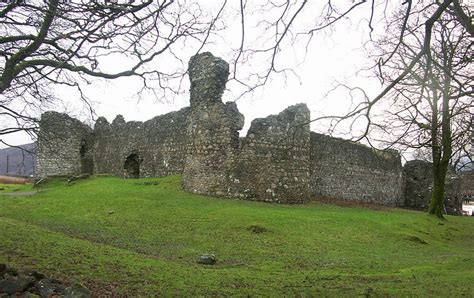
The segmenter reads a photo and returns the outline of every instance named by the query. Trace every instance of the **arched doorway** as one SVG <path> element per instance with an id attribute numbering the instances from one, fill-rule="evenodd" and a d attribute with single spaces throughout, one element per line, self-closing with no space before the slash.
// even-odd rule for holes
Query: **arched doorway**
<path id="1" fill-rule="evenodd" d="M 81 170 L 81 174 L 92 174 L 93 172 L 93 159 L 86 140 L 82 138 L 80 145 L 79 153 L 80 155 Z"/>
<path id="2" fill-rule="evenodd" d="M 137 154 L 133 153 L 126 158 L 124 165 L 125 174 L 125 178 L 139 178 L 140 176 L 140 162 L 139 157 Z"/>

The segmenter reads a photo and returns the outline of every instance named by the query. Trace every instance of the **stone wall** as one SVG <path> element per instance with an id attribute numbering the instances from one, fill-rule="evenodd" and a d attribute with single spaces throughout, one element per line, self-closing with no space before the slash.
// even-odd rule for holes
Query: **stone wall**
<path id="1" fill-rule="evenodd" d="M 460 190 L 461 193 L 463 197 L 468 198 L 473 201 L 474 201 L 474 170 L 469 170 L 471 171 L 464 172 L 460 174 L 461 181 Z"/>
<path id="2" fill-rule="evenodd" d="M 405 207 L 424 211 L 428 209 L 431 199 L 431 194 L 433 186 L 433 174 L 432 163 L 419 160 L 414 160 L 406 162 L 403 169 L 406 179 L 405 194 Z M 463 182 L 462 175 L 458 175 L 453 170 L 449 170 L 446 176 L 445 191 L 445 198 L 444 205 L 448 214 L 457 215 L 461 214 L 462 204 L 462 186 Z"/>
<path id="3" fill-rule="evenodd" d="M 159 116 L 145 122 L 131 121 L 127 123 L 121 115 L 117 116 L 110 125 L 105 118 L 99 118 L 94 127 L 95 146 L 94 147 L 95 173 L 106 173 L 126 177 L 131 177 L 125 166 L 128 160 L 135 158 L 138 163 L 138 177 L 164 176 L 182 173 L 185 159 L 186 127 L 186 120 L 190 109 L 186 108 L 179 111 Z"/>
<path id="4" fill-rule="evenodd" d="M 232 168 L 228 192 L 233 196 L 272 202 L 291 203 L 302 203 L 309 200 L 308 192 L 309 182 L 309 148 L 310 132 L 309 127 L 310 113 L 306 105 L 300 104 L 288 108 L 279 114 L 253 120 L 246 137 L 241 139 L 241 143 L 237 158 Z"/>
<path id="5" fill-rule="evenodd" d="M 413 160 L 407 162 L 403 168 L 406 180 L 405 193 L 405 207 L 422 210 L 427 210 L 431 199 L 432 184 L 433 182 L 432 167 L 431 163 L 419 160 Z"/>
<path id="6" fill-rule="evenodd" d="M 403 205 L 403 187 L 404 183 L 400 155 L 394 151 L 378 151 L 360 144 L 311 132 L 311 140 L 310 187 L 312 194 L 316 196 L 333 197 L 340 199 L 396 206 Z"/>
<path id="7" fill-rule="evenodd" d="M 189 64 L 190 92 L 190 105 L 192 109 L 197 105 L 217 103 L 222 103 L 221 99 L 228 79 L 229 71 L 229 67 L 228 63 L 221 59 L 212 55 L 211 53 L 206 52 L 194 56 L 190 59 Z"/>
<path id="8" fill-rule="evenodd" d="M 278 114 L 254 120 L 246 136 L 239 139 L 239 132 L 244 124 L 244 117 L 238 110 L 235 103 L 223 103 L 221 99 L 229 73 L 229 67 L 226 62 L 210 53 L 203 53 L 193 57 L 189 64 L 191 87 L 190 107 L 142 122 L 132 121 L 127 123 L 120 114 L 110 123 L 102 117 L 97 120 L 93 130 L 83 123 L 64 114 L 49 112 L 43 114 L 40 124 L 37 167 L 37 176 L 64 175 L 75 175 L 81 173 L 109 174 L 129 178 L 183 174 L 183 188 L 191 192 L 217 196 L 283 203 L 300 203 L 308 201 L 311 196 L 321 196 L 394 206 L 405 206 L 424 210 L 428 201 L 431 182 L 429 166 L 418 162 L 405 165 L 406 187 L 399 154 L 394 151 L 377 151 L 360 144 L 311 132 L 309 127 L 310 112 L 304 104 L 293 105 Z M 472 188 L 472 183 L 449 176 L 449 189 Z"/>
<path id="9" fill-rule="evenodd" d="M 183 175 L 183 184 L 184 188 L 195 193 L 210 194 L 223 194 L 226 188 L 227 181 L 229 172 L 238 149 L 239 139 L 238 131 L 243 127 L 243 117 L 238 111 L 234 103 L 223 104 L 222 102 L 216 103 L 209 102 L 195 106 L 188 118 L 187 129 L 188 142 L 186 149 L 186 158 L 185 167 Z"/>
<path id="10" fill-rule="evenodd" d="M 189 64 L 189 72 L 191 84 L 191 111 L 187 120 L 187 135 L 186 160 L 183 175 L 183 187 L 187 190 L 197 193 L 216 195 L 223 195 L 226 191 L 228 176 L 238 145 L 239 135 L 238 131 L 242 128 L 244 121 L 243 115 L 239 113 L 235 103 L 224 104 L 221 100 L 229 72 L 229 67 L 227 63 L 209 53 L 203 53 L 193 57 Z"/>
<path id="11" fill-rule="evenodd" d="M 252 123 L 246 137 L 239 139 L 238 132 L 243 125 L 243 117 L 233 103 L 208 103 L 204 105 L 199 105 L 191 112 L 188 123 L 188 142 L 185 167 L 183 175 L 183 187 L 192 192 L 217 196 L 232 197 L 271 202 L 294 203 L 301 203 L 308 200 L 309 170 L 309 109 L 304 105 L 291 106 L 279 114 L 260 119 L 255 119 Z"/>
<path id="12" fill-rule="evenodd" d="M 42 115 L 39 123 L 40 129 L 38 136 L 38 145 L 36 175 L 40 177 L 59 175 L 75 175 L 83 173 L 92 173 L 93 169 L 93 155 L 92 157 L 93 139 L 91 128 L 76 119 L 72 118 L 65 114 L 54 112 L 47 112 Z"/>
<path id="13" fill-rule="evenodd" d="M 309 173 L 309 111 L 305 105 L 298 105 L 289 108 L 277 115 L 253 121 L 246 138 L 239 140 L 239 132 L 245 121 L 234 103 L 222 103 L 221 98 L 228 75 L 228 63 L 208 53 L 203 53 L 192 58 L 189 67 L 191 86 L 191 109 L 187 123 L 187 134 L 188 140 L 185 167 L 183 175 L 183 188 L 196 193 L 274 202 L 299 203 L 307 200 Z"/>

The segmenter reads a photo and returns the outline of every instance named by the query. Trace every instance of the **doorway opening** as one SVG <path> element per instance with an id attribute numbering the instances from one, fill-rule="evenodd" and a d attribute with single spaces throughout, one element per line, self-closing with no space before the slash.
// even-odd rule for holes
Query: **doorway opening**
<path id="1" fill-rule="evenodd" d="M 80 145 L 79 154 L 80 154 L 81 174 L 88 174 L 92 175 L 93 173 L 93 160 L 92 156 L 88 147 L 87 141 L 84 139 L 82 139 Z"/>
<path id="2" fill-rule="evenodd" d="M 140 162 L 139 157 L 137 154 L 133 153 L 126 158 L 124 165 L 125 174 L 125 178 L 139 178 L 140 176 Z"/>

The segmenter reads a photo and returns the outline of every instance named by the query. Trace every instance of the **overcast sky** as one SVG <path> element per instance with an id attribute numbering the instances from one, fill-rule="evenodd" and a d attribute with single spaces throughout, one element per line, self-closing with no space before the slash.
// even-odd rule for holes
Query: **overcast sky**
<path id="1" fill-rule="evenodd" d="M 291 65 L 298 76 L 273 76 L 271 81 L 251 95 L 238 99 L 237 104 L 239 109 L 245 116 L 245 125 L 241 135 L 244 135 L 253 119 L 278 113 L 290 105 L 301 103 L 307 103 L 313 118 L 323 115 L 345 113 L 349 103 L 346 94 L 338 93 L 327 94 L 336 81 L 364 86 L 368 92 L 374 94 L 381 89 L 377 80 L 364 77 L 367 73 L 357 73 L 361 68 L 369 63 L 363 48 L 363 41 L 367 39 L 367 25 L 344 21 L 330 31 L 321 32 L 315 36 L 306 55 L 301 44 L 295 44 L 293 48 L 287 48 L 279 63 Z M 151 118 L 189 105 L 189 85 L 187 77 L 182 87 L 185 93 L 165 101 L 159 101 L 151 94 L 139 99 L 136 94 L 139 88 L 138 79 L 123 78 L 115 80 L 94 80 L 93 84 L 84 88 L 85 92 L 92 101 L 97 116 L 105 116 L 110 123 L 119 114 L 123 115 L 126 121 L 136 120 L 145 121 Z M 202 51 L 209 51 L 227 60 L 231 58 L 230 49 L 236 48 L 240 40 L 240 35 L 238 19 L 232 17 L 232 9 L 227 12 L 226 21 L 230 24 L 213 43 L 205 47 Z M 77 117 L 84 121 L 90 121 L 89 115 L 77 99 L 77 95 L 73 90 L 56 89 L 59 97 L 65 99 L 63 103 L 58 104 L 54 109 Z M 20 144 L 30 142 L 29 136 L 21 133 L 2 137 L 6 142 L 12 144 Z M 229 83 L 223 101 L 236 101 L 240 89 L 235 84 Z M 119 69 L 129 62 L 117 57 L 109 57 L 108 65 L 111 70 Z M 312 124 L 312 130 L 323 132 L 327 129 L 324 123 L 317 122 Z M 206 1 L 210 9 L 216 10 L 221 1 Z M 259 68 L 261 61 L 251 61 L 252 67 Z M 249 30 L 247 40 L 248 44 L 252 42 L 252 31 Z M 186 55 L 191 55 L 197 49 L 183 50 Z M 358 14 L 366 14 L 363 8 Z"/>

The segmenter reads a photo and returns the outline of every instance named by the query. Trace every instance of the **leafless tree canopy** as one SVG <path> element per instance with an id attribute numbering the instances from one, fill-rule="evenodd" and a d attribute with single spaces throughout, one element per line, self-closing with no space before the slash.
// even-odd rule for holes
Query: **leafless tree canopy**
<path id="1" fill-rule="evenodd" d="M 442 111 L 441 100 L 444 90 L 449 96 L 449 113 L 453 128 L 453 144 L 467 144 L 470 120 L 470 111 L 473 107 L 472 90 L 473 79 L 471 73 L 472 41 L 468 32 L 458 24 L 453 16 L 448 14 L 439 19 L 434 25 L 432 32 L 432 40 L 429 55 L 424 56 L 388 94 L 388 98 L 393 102 L 384 114 L 384 119 L 379 118 L 376 124 L 386 133 L 384 137 L 389 140 L 391 136 L 401 136 L 394 142 L 404 147 L 422 148 L 430 145 L 432 140 L 430 129 L 434 122 L 441 123 L 441 116 L 438 112 Z M 384 61 L 386 57 L 391 56 L 389 61 L 375 71 L 381 82 L 393 82 L 415 57 L 423 46 L 425 33 L 420 23 L 412 22 L 406 26 L 406 36 L 401 44 L 397 36 L 388 34 L 380 40 L 374 57 L 379 61 Z M 397 46 L 397 53 L 392 51 Z M 437 112 L 437 117 L 433 118 Z"/>
<path id="2" fill-rule="evenodd" d="M 293 69 L 282 63 L 290 52 L 289 47 L 294 51 L 299 51 L 295 47 L 301 48 L 306 52 L 320 45 L 312 43 L 314 37 L 319 34 L 330 32 L 339 25 L 359 27 L 365 25 L 368 29 L 367 43 L 375 42 L 372 34 L 376 31 L 380 32 L 381 28 L 389 30 L 398 36 L 398 42 L 392 46 L 392 54 L 379 61 L 379 67 L 386 65 L 398 51 L 406 36 L 410 34 L 406 29 L 407 25 L 415 20 L 425 33 L 422 47 L 416 54 L 404 70 L 399 73 L 399 79 L 405 77 L 411 68 L 424 56 L 429 55 L 431 44 L 431 35 L 434 23 L 445 15 L 451 15 L 456 23 L 465 28 L 466 32 L 472 36 L 474 32 L 474 27 L 471 20 L 469 7 L 458 0 L 432 1 L 418 1 L 408 0 L 397 3 L 390 3 L 386 1 L 368 0 L 350 1 L 317 1 L 295 0 L 267 1 L 249 1 L 241 0 L 239 9 L 241 29 L 241 37 L 239 47 L 235 49 L 234 68 L 234 79 L 246 86 L 248 92 L 266 83 L 271 75 L 275 73 L 285 74 L 292 73 Z M 266 66 L 256 72 L 251 72 L 250 78 L 244 78 L 236 70 L 244 64 L 254 60 L 266 62 Z M 387 94 L 399 81 L 395 80 L 390 84 L 375 98 L 371 102 L 355 109 L 347 116 L 352 116 L 368 109 Z M 258 28 L 256 32 L 251 31 L 252 26 Z M 393 14 L 394 9 L 398 14 Z"/>
<path id="3" fill-rule="evenodd" d="M 183 63 L 180 51 L 189 44 L 196 48 L 203 43 L 213 27 L 214 19 L 205 15 L 196 1 L 178 0 L 117 1 L 53 0 L 14 0 L 0 4 L 0 115 L 9 125 L 1 125 L 0 134 L 6 134 L 35 127 L 35 115 L 32 110 L 59 100 L 53 97 L 52 87 L 60 85 L 73 87 L 85 103 L 90 103 L 80 88 L 94 77 L 109 79 L 133 76 L 141 78 L 144 88 L 160 89 L 166 92 L 176 91 L 172 81 L 181 77 L 186 70 Z M 159 63 L 160 59 L 176 65 L 172 68 L 160 68 Z M 125 59 L 130 65 L 121 65 Z"/>
<path id="4" fill-rule="evenodd" d="M 376 62 L 370 69 L 381 81 L 381 91 L 375 96 L 368 96 L 364 88 L 340 83 L 336 88 L 343 88 L 351 99 L 356 92 L 363 98 L 353 102 L 347 113 L 325 116 L 313 120 L 331 119 L 331 130 L 348 122 L 351 131 L 355 122 L 362 119 L 365 129 L 352 138 L 356 140 L 366 139 L 370 143 L 370 132 L 375 128 L 383 132 L 383 142 L 403 148 L 429 148 L 433 165 L 433 195 L 429 211 L 442 219 L 445 180 L 449 164 L 455 155 L 462 156 L 467 147 L 473 106 L 472 93 L 472 38 L 474 29 L 469 8 L 458 0 L 430 1 L 406 1 L 394 5 L 386 1 L 328 1 L 317 9 L 311 8 L 322 4 L 301 0 L 290 1 L 267 1 L 257 12 L 276 11 L 275 18 L 260 20 L 264 29 L 259 37 L 262 43 L 255 47 L 245 47 L 245 4 L 241 0 L 242 38 L 235 65 L 240 57 L 244 61 L 261 57 L 267 61 L 267 68 L 254 75 L 254 84 L 247 85 L 242 80 L 238 80 L 251 92 L 254 88 L 265 84 L 272 73 L 287 73 L 292 71 L 279 65 L 280 57 L 285 54 L 285 47 L 303 43 L 307 52 L 311 49 L 311 41 L 315 35 L 342 22 L 347 18 L 366 23 L 369 29 L 366 48 L 375 48 Z M 378 106 L 382 102 L 389 103 L 388 111 L 380 119 Z M 368 8 L 364 14 L 358 16 L 355 12 L 362 7 Z M 312 17 L 304 14 L 312 11 Z"/>
<path id="5" fill-rule="evenodd" d="M 15 121 L 10 127 L 2 127 L 0 133 L 5 134 L 31 127 L 34 119 L 29 112 L 30 108 L 57 101 L 52 95 L 51 86 L 63 85 L 75 88 L 84 101 L 88 102 L 80 88 L 93 77 L 112 79 L 120 77 L 134 76 L 142 79 L 144 89 L 176 92 L 184 72 L 187 58 L 215 43 L 230 44 L 231 80 L 239 86 L 241 94 L 246 94 L 266 84 L 273 75 L 297 75 L 292 64 L 285 62 L 291 50 L 304 55 L 319 45 L 312 42 L 317 34 L 328 34 L 338 26 L 364 26 L 367 30 L 367 44 L 376 42 L 375 34 L 385 27 L 396 36 L 387 55 L 380 59 L 375 67 L 381 71 L 399 56 L 409 32 L 408 25 L 416 22 L 424 34 L 420 42 L 421 46 L 391 80 L 384 81 L 380 94 L 355 105 L 345 115 L 329 115 L 325 117 L 336 122 L 353 119 L 366 118 L 367 130 L 357 138 L 363 138 L 369 130 L 371 114 L 374 105 L 391 92 L 413 69 L 422 60 L 430 60 L 432 55 L 432 39 L 434 24 L 447 14 L 471 37 L 474 31 L 469 10 L 466 4 L 458 0 L 430 1 L 426 0 L 407 0 L 399 3 L 377 0 L 335 1 L 279 0 L 246 1 L 219 1 L 211 14 L 207 15 L 202 8 L 203 2 L 191 0 L 94 1 L 26 0 L 13 0 L 7 4 L 1 3 L 0 10 L 0 91 L 1 114 Z M 113 58 L 120 59 L 127 56 L 133 63 L 110 70 L 104 62 Z M 160 67 L 160 61 L 175 61 L 178 68 Z M 219 35 L 220 30 L 232 28 L 231 40 Z"/>

